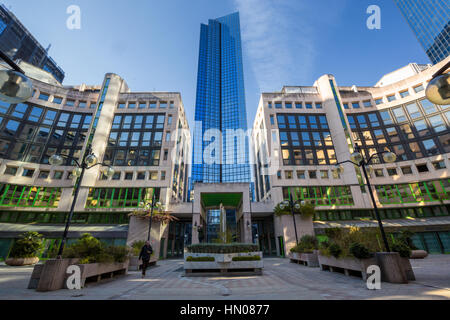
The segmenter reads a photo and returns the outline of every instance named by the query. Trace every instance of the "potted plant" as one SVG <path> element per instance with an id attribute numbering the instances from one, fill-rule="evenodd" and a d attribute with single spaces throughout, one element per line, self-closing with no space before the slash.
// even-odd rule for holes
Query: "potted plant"
<path id="1" fill-rule="evenodd" d="M 38 255 L 43 248 L 43 244 L 42 235 L 36 232 L 27 232 L 22 234 L 20 238 L 16 240 L 12 248 L 8 259 L 4 262 L 8 265 L 13 266 L 18 266 L 33 265 L 39 262 L 39 258 Z"/>
<path id="2" fill-rule="evenodd" d="M 317 250 L 318 248 L 318 241 L 316 237 L 311 235 L 304 235 L 300 240 L 298 244 L 290 250 L 290 256 L 291 262 L 296 262 L 304 264 L 310 267 L 319 267 Z"/>

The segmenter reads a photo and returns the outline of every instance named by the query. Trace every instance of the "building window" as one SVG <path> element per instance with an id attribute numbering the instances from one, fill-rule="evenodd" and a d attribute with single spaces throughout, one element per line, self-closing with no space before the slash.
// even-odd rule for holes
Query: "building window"
<path id="1" fill-rule="evenodd" d="M 322 103 L 316 103 L 316 108 L 318 109 L 322 109 Z"/>
<path id="2" fill-rule="evenodd" d="M 165 139 L 166 142 L 170 142 L 171 138 L 171 132 L 166 132 L 166 141 Z"/>
<path id="3" fill-rule="evenodd" d="M 384 177 L 383 170 L 384 169 L 375 169 L 375 176 L 378 177 Z"/>
<path id="4" fill-rule="evenodd" d="M 151 109 L 155 109 L 157 107 L 157 103 L 153 101 L 149 103 L 149 108 Z"/>
<path id="5" fill-rule="evenodd" d="M 435 105 L 428 100 L 426 99 L 424 99 L 420 101 L 420 102 L 423 108 L 424 108 L 425 114 L 431 114 L 437 112 Z"/>
<path id="6" fill-rule="evenodd" d="M 136 103 L 132 102 L 131 101 L 128 105 L 128 108 L 131 109 L 135 109 L 136 107 Z"/>
<path id="7" fill-rule="evenodd" d="M 329 177 L 329 175 L 328 170 L 321 170 L 320 173 L 321 179 L 328 179 Z"/>
<path id="8" fill-rule="evenodd" d="M 270 115 L 270 121 L 271 125 L 275 125 L 274 116 L 272 115 Z"/>
<path id="9" fill-rule="evenodd" d="M 62 97 L 57 97 L 55 96 L 53 100 L 53 103 L 56 104 L 61 104 L 63 99 Z"/>
<path id="10" fill-rule="evenodd" d="M 277 109 L 281 109 L 282 107 L 282 103 L 280 102 L 275 102 L 275 108 Z"/>
<path id="11" fill-rule="evenodd" d="M 145 109 L 147 106 L 148 105 L 144 102 L 140 102 L 139 104 L 139 108 L 141 109 Z"/>
<path id="12" fill-rule="evenodd" d="M 344 105 L 343 103 L 344 109 L 349 109 L 349 104 L 348 103 L 344 103 Z"/>
<path id="13" fill-rule="evenodd" d="M 392 176 L 397 175 L 397 169 L 395 168 L 387 168 L 387 172 L 389 176 Z"/>
<path id="14" fill-rule="evenodd" d="M 421 85 L 414 87 L 414 91 L 417 93 L 418 93 L 424 90 L 424 88 L 422 84 Z"/>
<path id="15" fill-rule="evenodd" d="M 360 107 L 360 106 L 359 102 L 356 102 L 352 103 L 352 108 L 355 109 L 359 109 Z"/>
<path id="16" fill-rule="evenodd" d="M 404 90 L 406 91 L 403 91 L 399 93 L 402 99 L 403 98 L 408 97 L 410 95 L 408 90 Z"/>
<path id="17" fill-rule="evenodd" d="M 295 104 L 297 109 L 302 109 L 302 103 L 300 102 L 301 103 L 297 103 Z"/>
<path id="18" fill-rule="evenodd" d="M 435 170 L 445 169 L 446 168 L 445 161 L 443 160 L 439 161 L 436 161 L 432 163 Z"/>
<path id="19" fill-rule="evenodd" d="M 137 175 L 137 180 L 145 180 L 145 172 L 138 172 Z"/>
<path id="20" fill-rule="evenodd" d="M 292 103 L 288 102 L 285 103 L 285 108 L 290 109 L 292 109 Z"/>
<path id="21" fill-rule="evenodd" d="M 15 176 L 17 172 L 18 168 L 16 167 L 7 166 L 4 172 L 5 175 L 10 175 Z"/>
<path id="22" fill-rule="evenodd" d="M 75 100 L 67 99 L 65 105 L 65 106 L 72 107 L 75 105 Z"/>
<path id="23" fill-rule="evenodd" d="M 277 171 L 277 177 L 280 181 L 282 178 L 281 171 L 279 171 L 281 170 Z"/>
<path id="24" fill-rule="evenodd" d="M 155 180 L 159 179 L 158 178 L 158 172 L 154 171 L 151 171 L 149 175 L 149 179 L 154 181 Z"/>
<path id="25" fill-rule="evenodd" d="M 308 171 L 309 177 L 311 179 L 317 179 L 317 172 L 315 171 Z"/>
<path id="26" fill-rule="evenodd" d="M 306 103 L 305 104 L 306 109 L 312 109 L 313 107 L 312 108 L 312 103 L 308 102 Z"/>
<path id="27" fill-rule="evenodd" d="M 441 116 L 440 115 L 436 115 L 428 118 L 435 132 L 438 133 L 446 130 L 446 126 Z"/>
<path id="28" fill-rule="evenodd" d="M 366 100 L 368 101 L 363 101 L 364 108 L 365 107 L 368 108 L 366 107 L 371 107 L 372 105 L 370 100 Z"/>
<path id="29" fill-rule="evenodd" d="M 376 106 L 377 105 L 379 105 L 383 103 L 383 99 L 382 98 L 379 98 L 375 99 Z"/>
<path id="30" fill-rule="evenodd" d="M 307 178 L 305 176 L 305 171 L 301 170 L 297 170 L 297 179 L 303 179 Z"/>
<path id="31" fill-rule="evenodd" d="M 34 174 L 35 170 L 33 169 L 24 169 L 22 173 L 22 176 L 32 178 Z"/>
<path id="32" fill-rule="evenodd" d="M 118 107 L 118 109 L 125 109 L 126 105 L 127 104 L 123 102 L 119 102 Z"/>
<path id="33" fill-rule="evenodd" d="M 429 139 L 427 140 L 423 140 L 422 142 L 426 151 L 428 155 L 434 155 L 438 153 L 439 151 L 433 139 Z"/>
<path id="34" fill-rule="evenodd" d="M 100 175 L 100 180 L 108 180 L 108 176 L 103 172 L 101 172 Z"/>
<path id="35" fill-rule="evenodd" d="M 400 107 L 398 108 L 396 108 L 392 109 L 395 119 L 396 117 L 397 122 L 403 122 L 407 120 L 406 116 L 402 108 Z"/>
<path id="36" fill-rule="evenodd" d="M 112 178 L 112 180 L 120 180 L 121 178 L 121 172 L 115 172 Z"/>
<path id="37" fill-rule="evenodd" d="M 39 100 L 48 101 L 49 99 L 49 94 L 45 93 L 40 93 L 39 98 Z"/>
<path id="38" fill-rule="evenodd" d="M 164 159 L 163 157 L 164 161 L 167 161 L 168 157 L 168 149 L 164 149 Z"/>
<path id="39" fill-rule="evenodd" d="M 285 179 L 292 179 L 293 177 L 293 171 L 287 170 L 285 172 Z"/>
<path id="40" fill-rule="evenodd" d="M 133 172 L 126 172 L 125 175 L 125 180 L 133 180 Z"/>
<path id="41" fill-rule="evenodd" d="M 272 107 L 272 103 L 270 102 L 268 102 L 268 108 L 271 109 Z"/>
<path id="42" fill-rule="evenodd" d="M 417 164 L 416 167 L 419 173 L 429 172 L 427 171 L 429 171 L 427 166 L 424 162 L 424 164 Z"/>
<path id="43" fill-rule="evenodd" d="M 161 180 L 164 181 L 166 177 L 166 172 L 165 171 L 161 171 Z"/>
<path id="44" fill-rule="evenodd" d="M 53 175 L 53 179 L 57 180 L 61 180 L 63 175 L 63 171 L 54 171 Z"/>
<path id="45" fill-rule="evenodd" d="M 395 94 L 387 96 L 388 103 L 389 102 L 391 102 L 396 100 Z"/>
<path id="46" fill-rule="evenodd" d="M 49 176 L 50 172 L 46 170 L 40 170 L 38 177 L 38 179 L 47 179 Z"/>
<path id="47" fill-rule="evenodd" d="M 173 119 L 172 115 L 169 115 L 168 117 L 167 124 L 170 125 L 172 124 L 172 117 Z"/>
<path id="48" fill-rule="evenodd" d="M 401 168 L 403 175 L 407 175 L 412 174 L 412 170 L 410 166 L 404 166 L 406 167 L 401 167 Z"/>
<path id="49" fill-rule="evenodd" d="M 87 101 L 79 101 L 78 107 L 81 108 L 86 108 L 87 106 Z"/>
<path id="50" fill-rule="evenodd" d="M 160 101 L 160 108 L 167 108 L 167 102 L 165 101 Z"/>

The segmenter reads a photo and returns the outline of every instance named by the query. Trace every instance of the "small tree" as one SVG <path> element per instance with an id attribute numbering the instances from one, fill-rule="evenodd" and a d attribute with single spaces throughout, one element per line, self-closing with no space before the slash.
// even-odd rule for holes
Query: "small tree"
<path id="1" fill-rule="evenodd" d="M 11 258 L 30 258 L 38 256 L 40 252 L 43 248 L 43 242 L 42 235 L 36 232 L 27 232 L 22 234 L 20 238 L 14 244 L 11 250 L 10 255 Z"/>

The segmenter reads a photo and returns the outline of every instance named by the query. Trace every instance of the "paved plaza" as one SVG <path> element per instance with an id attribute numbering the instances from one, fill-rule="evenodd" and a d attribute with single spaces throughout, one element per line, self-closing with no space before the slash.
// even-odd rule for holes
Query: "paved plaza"
<path id="1" fill-rule="evenodd" d="M 450 255 L 431 255 L 423 260 L 411 260 L 417 280 L 408 284 L 396 284 L 382 283 L 382 290 L 368 290 L 362 280 L 356 277 L 348 277 L 342 274 L 322 271 L 318 268 L 310 268 L 292 263 L 288 259 L 274 258 L 264 258 L 265 266 L 263 276 L 223 277 L 184 277 L 182 269 L 183 264 L 182 260 L 165 260 L 158 262 L 158 266 L 150 268 L 146 278 L 142 280 L 139 272 L 132 272 L 115 280 L 90 285 L 79 291 L 61 290 L 54 292 L 40 293 L 26 288 L 33 267 L 11 267 L 0 264 L 0 299 L 61 299 L 68 300 L 97 299 L 112 300 L 139 299 L 190 300 L 197 299 L 250 300 L 279 299 L 285 300 L 296 299 L 342 300 L 357 299 L 450 299 Z"/>

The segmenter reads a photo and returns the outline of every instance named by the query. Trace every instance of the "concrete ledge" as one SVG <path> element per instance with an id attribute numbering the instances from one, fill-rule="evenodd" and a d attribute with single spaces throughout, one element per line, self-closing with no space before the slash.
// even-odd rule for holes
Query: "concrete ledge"
<path id="1" fill-rule="evenodd" d="M 320 254 L 319 253 L 318 258 L 321 270 L 338 271 L 337 269 L 341 269 L 345 275 L 350 275 L 355 272 L 360 272 L 363 280 L 365 281 L 367 278 L 367 268 L 371 265 L 379 265 L 375 257 L 366 259 L 359 259 L 350 257 L 340 258 L 338 259 L 332 256 L 328 257 Z"/>
<path id="2" fill-rule="evenodd" d="M 292 253 L 292 251 L 289 255 L 289 258 L 292 262 L 302 264 L 309 267 L 319 267 L 318 253 L 315 249 L 315 252 L 311 253 L 295 253 L 297 252 Z"/>

